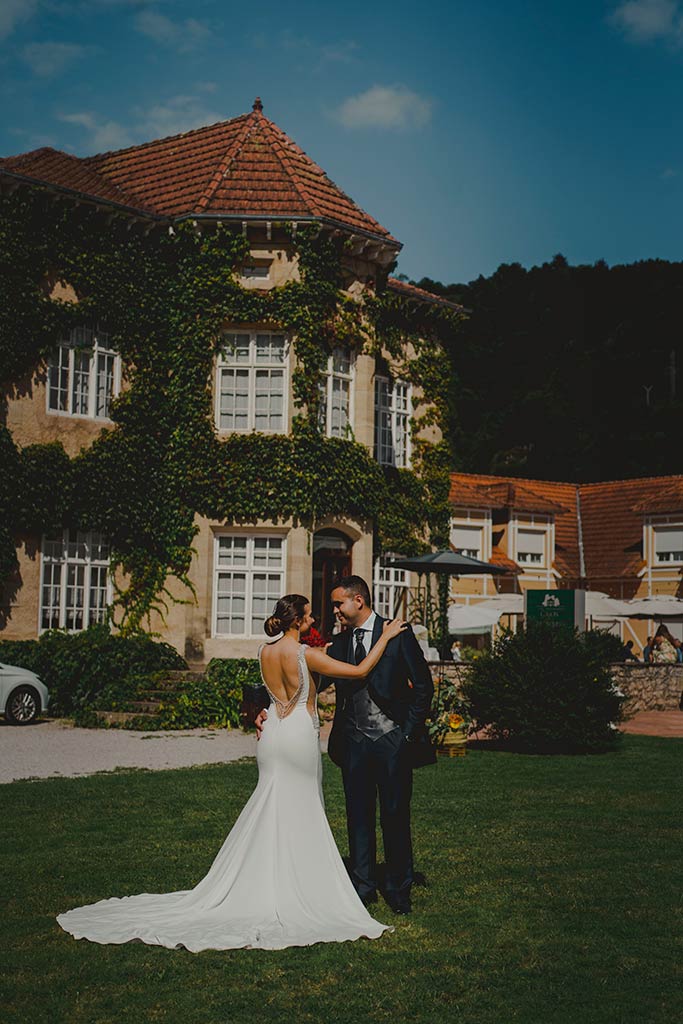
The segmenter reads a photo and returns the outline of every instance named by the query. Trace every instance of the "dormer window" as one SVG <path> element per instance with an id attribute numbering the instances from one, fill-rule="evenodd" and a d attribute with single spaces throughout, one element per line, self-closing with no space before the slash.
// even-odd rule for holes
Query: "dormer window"
<path id="1" fill-rule="evenodd" d="M 654 527 L 655 541 L 655 560 L 657 564 L 674 563 L 683 563 L 683 525 L 672 525 L 670 526 L 658 526 Z"/>

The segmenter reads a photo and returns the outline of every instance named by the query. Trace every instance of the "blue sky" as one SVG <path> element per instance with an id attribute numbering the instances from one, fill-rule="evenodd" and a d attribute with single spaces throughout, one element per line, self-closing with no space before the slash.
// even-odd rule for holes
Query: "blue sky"
<path id="1" fill-rule="evenodd" d="M 334 4 L 263 0 L 249 4 L 199 0 L 0 0 L 0 69 L 4 114 L 0 131 L 0 154 L 9 155 L 48 145 L 81 155 L 115 149 L 248 112 L 256 94 L 262 96 L 265 112 L 317 161 L 343 189 L 404 243 L 398 272 L 455 282 L 491 274 L 501 262 L 540 263 L 560 251 L 573 263 L 606 259 L 610 264 L 652 257 L 683 259 L 683 0 L 495 0 L 407 3 L 402 0 Z"/>

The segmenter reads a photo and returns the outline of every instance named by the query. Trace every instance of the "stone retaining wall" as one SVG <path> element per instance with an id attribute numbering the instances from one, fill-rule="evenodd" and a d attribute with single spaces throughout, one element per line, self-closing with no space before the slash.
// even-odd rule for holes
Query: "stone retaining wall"
<path id="1" fill-rule="evenodd" d="M 612 666 L 612 674 L 614 682 L 627 698 L 624 704 L 624 714 L 630 717 L 641 711 L 659 711 L 680 709 L 683 690 L 683 664 L 669 664 L 649 665 L 634 663 L 620 663 Z M 467 664 L 444 663 L 430 665 L 436 684 L 442 676 L 451 681 L 462 681 L 466 678 L 469 668 Z"/>
<path id="2" fill-rule="evenodd" d="M 662 711 L 679 709 L 683 690 L 683 664 L 657 664 L 649 665 L 633 663 L 626 663 L 612 666 L 613 681 L 628 698 L 624 705 L 624 713 L 629 717 L 641 711 Z"/>

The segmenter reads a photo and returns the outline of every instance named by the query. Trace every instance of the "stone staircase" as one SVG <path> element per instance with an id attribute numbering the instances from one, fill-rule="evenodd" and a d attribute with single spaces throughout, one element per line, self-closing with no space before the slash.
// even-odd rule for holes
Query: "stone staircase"
<path id="1" fill-rule="evenodd" d="M 126 702 L 125 709 L 115 710 L 97 710 L 95 713 L 100 722 L 110 726 L 140 730 L 154 730 L 160 727 L 159 711 L 162 703 L 168 702 L 190 682 L 198 681 L 204 676 L 205 666 L 187 670 L 163 670 L 150 675 L 152 686 L 138 690 L 135 698 Z"/>

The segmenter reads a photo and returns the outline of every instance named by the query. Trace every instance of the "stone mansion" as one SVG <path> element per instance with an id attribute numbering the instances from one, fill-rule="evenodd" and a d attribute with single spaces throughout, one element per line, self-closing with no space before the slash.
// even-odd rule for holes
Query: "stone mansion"
<path id="1" fill-rule="evenodd" d="M 346 240 L 343 291 L 353 299 L 380 280 L 407 302 L 457 308 L 444 300 L 386 275 L 402 246 L 389 232 L 351 200 L 290 138 L 265 116 L 259 99 L 248 114 L 175 136 L 84 159 L 46 147 L 0 160 L 1 190 L 36 189 L 81 204 L 128 217 L 141 231 L 161 225 L 164 231 L 183 221 L 231 223 L 249 242 L 249 256 L 240 270 L 240 284 L 247 289 L 273 289 L 299 278 L 297 257 L 280 225 L 314 225 Z M 295 591 L 310 595 L 321 632 L 328 635 L 334 625 L 327 595 L 336 576 L 351 571 L 371 580 L 377 609 L 384 614 L 393 611 L 398 594 L 410 582 L 404 573 L 373 563 L 373 523 L 336 515 L 316 523 L 313 535 L 292 521 L 232 525 L 197 516 L 196 552 L 189 575 L 197 591 L 197 603 L 171 604 L 165 622 L 154 612 L 150 626 L 193 663 L 206 663 L 213 657 L 253 656 L 263 636 L 262 625 L 279 594 Z M 104 327 L 85 322 L 62 339 L 28 386 L 9 393 L 6 424 L 19 447 L 59 440 L 72 458 L 110 425 L 110 405 L 126 386 L 121 360 Z M 66 529 L 40 536 L 17 536 L 18 586 L 0 589 L 1 638 L 30 639 L 55 626 L 76 631 L 102 620 L 112 599 L 108 537 L 100 533 Z M 292 376 L 295 358 L 288 334 L 267 324 L 224 325 L 229 343 L 215 358 L 212 377 L 214 429 L 220 437 L 235 432 L 290 433 L 294 411 Z M 382 371 L 382 363 L 367 353 L 338 348 L 329 357 L 321 402 L 321 429 L 328 437 L 345 437 L 349 432 L 383 465 L 411 467 L 410 415 L 421 408 L 422 396 L 416 388 Z M 50 298 L 77 304 L 78 296 L 67 279 L 51 282 Z M 428 426 L 423 435 L 435 443 L 441 437 L 437 427 Z M 167 585 L 181 599 L 189 594 L 173 579 Z"/>

